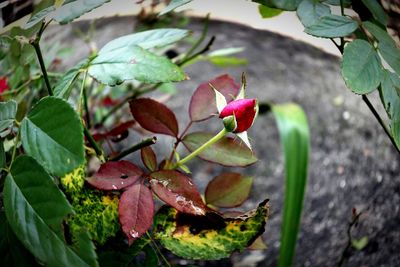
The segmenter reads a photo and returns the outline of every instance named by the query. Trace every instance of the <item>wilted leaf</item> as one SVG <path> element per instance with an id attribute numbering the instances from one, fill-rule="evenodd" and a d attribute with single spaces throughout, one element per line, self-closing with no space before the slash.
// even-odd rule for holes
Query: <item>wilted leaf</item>
<path id="1" fill-rule="evenodd" d="M 145 186 L 141 183 L 138 183 L 128 188 L 121 196 L 119 204 L 119 208 L 120 222 L 122 226 L 122 230 L 128 238 L 129 244 L 132 244 L 134 240 L 138 239 L 141 236 L 150 228 L 153 222 L 154 210 L 154 206 L 153 197 L 151 191 Z"/>
<path id="2" fill-rule="evenodd" d="M 151 171 L 151 172 L 156 170 L 157 168 L 157 160 L 156 155 L 151 147 L 152 146 L 147 146 L 141 149 L 141 158 L 143 163 L 148 170 Z"/>
<path id="3" fill-rule="evenodd" d="M 259 236 L 263 233 L 268 215 L 269 207 L 268 202 L 264 201 L 259 205 L 257 209 L 239 217 L 225 219 L 215 213 L 209 213 L 205 216 L 198 216 L 181 213 L 171 207 L 164 206 L 156 213 L 154 224 L 154 237 L 159 240 L 162 245 L 180 257 L 188 259 L 214 260 L 228 257 L 235 251 L 241 251 L 252 243 Z"/>
<path id="4" fill-rule="evenodd" d="M 355 93 L 360 94 L 366 94 L 371 92 L 377 88 L 382 79 L 382 70 L 378 54 L 376 52 L 373 46 L 366 41 L 362 40 L 356 40 L 345 46 L 341 68 L 342 75 L 349 89 Z"/>
<path id="5" fill-rule="evenodd" d="M 318 19 L 315 23 L 310 26 L 305 28 L 305 32 L 311 35 L 318 37 L 329 38 L 344 37 L 349 35 L 355 31 L 358 27 L 357 22 L 352 19 L 348 17 L 336 15 L 325 15 Z"/>
<path id="6" fill-rule="evenodd" d="M 80 247 L 75 250 L 70 246 L 65 243 L 62 226 L 62 222 L 68 214 L 74 213 L 72 208 L 63 194 L 58 188 L 51 178 L 46 172 L 33 158 L 26 156 L 20 156 L 13 163 L 10 174 L 7 176 L 4 188 L 4 204 L 6 215 L 11 227 L 18 238 L 34 255 L 43 265 L 52 266 L 98 266 L 94 250 L 94 246 L 88 238 L 80 240 Z M 80 254 L 85 251 L 85 255 Z"/>
<path id="7" fill-rule="evenodd" d="M 201 153 L 199 155 L 200 158 L 226 166 L 233 166 L 244 167 L 255 163 L 257 159 L 251 150 L 242 142 L 238 138 L 235 139 L 231 137 L 223 137 L 220 141 L 208 147 Z M 194 151 L 213 137 L 213 134 L 209 133 L 195 132 L 197 133 L 191 133 L 185 136 L 182 141 L 189 151 Z"/>
<path id="8" fill-rule="evenodd" d="M 61 99 L 53 97 L 45 97 L 38 102 L 24 119 L 21 124 L 21 137 L 23 147 L 26 153 L 34 158 L 48 170 L 49 172 L 58 176 L 62 176 L 80 166 L 84 161 L 83 129 L 79 116 L 67 102 Z"/>
<path id="9" fill-rule="evenodd" d="M 130 101 L 130 109 L 133 116 L 136 121 L 145 129 L 152 132 L 157 133 L 169 135 L 176 137 L 179 131 L 177 121 L 175 115 L 169 108 L 162 104 L 154 100 L 147 98 L 141 98 Z"/>
<path id="10" fill-rule="evenodd" d="M 0 102 L 0 132 L 1 132 L 12 126 L 13 123 L 17 112 L 17 103 L 13 100 L 11 100 L 7 102 Z"/>
<path id="11" fill-rule="evenodd" d="M 164 170 L 156 172 L 150 174 L 151 178 L 150 182 L 152 190 L 156 193 L 158 197 L 166 203 L 172 206 L 178 210 L 182 212 L 197 215 L 204 215 L 206 211 L 206 207 L 202 200 L 200 195 L 197 189 L 189 177 L 177 171 L 171 170 Z"/>
<path id="12" fill-rule="evenodd" d="M 316 2 L 312 0 L 303 0 L 299 5 L 297 11 L 297 15 L 302 23 L 305 27 L 309 27 L 317 22 L 319 18 L 325 15 L 329 15 L 331 12 L 329 6 L 326 5 L 322 3 Z"/>
<path id="13" fill-rule="evenodd" d="M 224 95 L 228 103 L 233 100 L 235 96 L 239 93 L 240 85 L 233 80 L 233 78 L 226 74 L 217 77 L 211 81 L 201 84 L 192 95 L 189 108 L 189 114 L 192 121 L 201 121 L 210 118 L 213 114 L 217 114 L 217 109 L 215 99 L 215 94 L 213 90 L 208 83 L 210 83 L 220 92 Z"/>
<path id="14" fill-rule="evenodd" d="M 264 241 L 262 237 L 263 236 L 259 236 L 248 248 L 248 249 L 253 250 L 263 250 L 267 249 L 267 246 Z"/>
<path id="15" fill-rule="evenodd" d="M 116 162 L 110 161 L 103 164 L 98 171 L 91 177 L 85 180 L 90 184 L 95 187 L 102 190 L 119 190 L 130 186 L 136 182 L 140 178 L 143 173 L 141 169 L 135 165 L 127 161 L 120 161 Z"/>
<path id="16" fill-rule="evenodd" d="M 240 173 L 234 173 L 224 173 L 218 176 L 211 180 L 207 186 L 205 193 L 205 198 L 207 203 L 219 207 L 224 207 L 226 208 L 239 206 L 248 198 L 253 180 L 253 178 L 251 177 L 242 176 Z"/>

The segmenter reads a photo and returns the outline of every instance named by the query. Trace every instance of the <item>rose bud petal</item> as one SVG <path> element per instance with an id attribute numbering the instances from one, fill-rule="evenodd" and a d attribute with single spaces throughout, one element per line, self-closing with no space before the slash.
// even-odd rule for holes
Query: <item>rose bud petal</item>
<path id="1" fill-rule="evenodd" d="M 225 118 L 229 116 L 233 116 L 236 120 L 236 124 L 237 126 L 232 132 L 236 133 L 240 133 L 245 131 L 252 126 L 257 115 L 258 108 L 258 104 L 256 99 L 239 99 L 231 102 L 224 107 L 220 113 L 220 118 Z"/>

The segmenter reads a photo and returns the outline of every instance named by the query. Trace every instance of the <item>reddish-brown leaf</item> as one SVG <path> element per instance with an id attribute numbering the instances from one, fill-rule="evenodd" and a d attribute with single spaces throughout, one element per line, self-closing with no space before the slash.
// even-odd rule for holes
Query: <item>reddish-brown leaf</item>
<path id="1" fill-rule="evenodd" d="M 141 182 L 130 187 L 127 191 L 123 192 L 120 198 L 118 210 L 119 210 L 119 218 L 122 229 L 125 234 L 128 238 L 129 245 L 131 245 L 133 241 L 141 236 L 152 226 L 154 213 L 154 204 L 152 194 L 148 187 L 144 186 Z"/>
<path id="2" fill-rule="evenodd" d="M 179 131 L 177 121 L 175 115 L 169 108 L 162 104 L 154 100 L 147 98 L 143 98 L 130 101 L 130 106 L 131 112 L 136 121 L 145 129 L 152 132 L 157 133 L 169 135 L 176 137 Z"/>
<path id="3" fill-rule="evenodd" d="M 116 127 L 109 131 L 104 133 L 101 133 L 99 132 L 93 135 L 93 137 L 95 140 L 96 141 L 100 141 L 106 138 L 113 138 L 113 140 L 120 140 L 122 136 L 127 136 L 128 130 L 130 128 L 135 124 L 135 121 L 133 120 L 129 120 L 129 121 L 122 123 L 116 126 Z"/>
<path id="4" fill-rule="evenodd" d="M 121 161 L 115 162 L 109 161 L 102 165 L 101 166 L 97 173 L 93 176 L 87 179 L 88 183 L 97 188 L 103 190 L 119 190 L 123 188 L 127 187 L 135 183 L 141 176 L 143 172 L 140 168 L 133 164 L 127 161 Z"/>
<path id="5" fill-rule="evenodd" d="M 157 160 L 156 155 L 150 145 L 141 149 L 141 158 L 143 163 L 148 170 L 152 172 L 156 170 L 157 168 Z"/>
<path id="6" fill-rule="evenodd" d="M 233 78 L 226 74 L 217 77 L 209 82 L 203 83 L 199 86 L 193 94 L 190 103 L 189 110 L 189 114 L 192 121 L 201 121 L 210 118 L 213 114 L 217 114 L 217 110 L 215 98 L 215 94 L 213 90 L 208 83 L 210 83 L 220 92 L 225 96 L 227 102 L 230 103 L 239 92 L 240 88 L 240 84 L 236 83 Z"/>
<path id="7" fill-rule="evenodd" d="M 163 170 L 150 174 L 151 178 L 150 182 L 152 190 L 156 193 L 159 198 L 179 211 L 196 215 L 205 215 L 207 207 L 205 205 L 197 189 L 189 177 L 177 171 L 173 170 Z"/>
<path id="8" fill-rule="evenodd" d="M 231 173 L 224 173 L 214 178 L 208 185 L 205 192 L 205 198 L 207 203 L 218 207 L 222 207 L 227 208 L 240 206 L 248 197 L 251 189 L 253 178 L 243 176 L 238 173 L 229 172 Z"/>

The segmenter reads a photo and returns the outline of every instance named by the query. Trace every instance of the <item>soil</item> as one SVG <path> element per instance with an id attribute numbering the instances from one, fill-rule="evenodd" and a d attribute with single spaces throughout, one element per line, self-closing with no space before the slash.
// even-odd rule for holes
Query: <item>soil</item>
<path id="1" fill-rule="evenodd" d="M 216 35 L 216 40 L 211 49 L 230 47 L 244 47 L 245 51 L 238 56 L 248 59 L 248 65 L 237 67 L 219 68 L 207 62 L 199 62 L 184 69 L 191 79 L 177 84 L 178 92 L 166 104 L 177 113 L 182 129 L 188 120 L 187 111 L 190 96 L 199 83 L 207 81 L 223 73 L 228 73 L 239 81 L 242 72 L 246 72 L 248 85 L 247 96 L 274 103 L 294 102 L 302 106 L 307 114 L 311 133 L 311 146 L 309 176 L 302 220 L 294 266 L 336 266 L 348 242 L 347 231 L 353 208 L 363 212 L 357 225 L 352 232 L 354 239 L 368 236 L 368 245 L 360 251 L 352 248 L 345 256 L 344 266 L 400 266 L 400 166 L 399 156 L 360 96 L 351 93 L 346 87 L 340 74 L 340 59 L 307 44 L 271 32 L 257 30 L 246 26 L 219 21 L 210 21 L 209 36 Z M 195 263 L 204 266 L 276 266 L 279 252 L 279 243 L 284 184 L 284 174 L 283 157 L 276 125 L 271 115 L 259 116 L 249 133 L 259 162 L 248 168 L 226 168 L 197 160 L 189 164 L 196 183 L 202 191 L 207 182 L 222 171 L 236 171 L 255 177 L 250 199 L 243 205 L 243 210 L 252 209 L 265 198 L 270 198 L 271 214 L 263 237 L 269 248 L 264 251 L 254 251 L 235 254 L 229 259 L 217 262 Z M 83 22 L 67 26 L 50 28 L 48 36 L 79 49 L 64 64 L 71 66 L 89 54 L 86 44 L 74 34 L 74 29 L 81 28 L 84 32 L 88 27 L 88 23 Z M 97 20 L 94 39 L 99 47 L 116 37 L 133 32 L 134 18 L 126 17 Z M 171 148 L 172 139 L 160 136 L 156 147 L 162 154 Z M 218 120 L 210 120 L 193 128 L 217 131 L 221 125 Z M 201 21 L 193 19 L 188 26 L 197 36 L 202 28 Z M 382 115 L 386 116 L 380 104 L 378 94 L 374 92 L 369 96 Z M 132 135 L 130 140 L 122 143 L 127 146 L 143 137 Z M 183 47 L 178 47 L 177 52 L 184 52 Z M 136 161 L 138 157 L 134 155 L 131 159 Z M 188 153 L 182 148 L 182 154 Z"/>

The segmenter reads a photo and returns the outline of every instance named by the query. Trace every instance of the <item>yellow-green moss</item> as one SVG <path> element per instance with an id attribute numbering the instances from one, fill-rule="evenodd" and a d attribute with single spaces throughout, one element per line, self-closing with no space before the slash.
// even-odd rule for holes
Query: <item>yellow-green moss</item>
<path id="1" fill-rule="evenodd" d="M 115 236 L 120 227 L 118 219 L 118 205 L 119 201 L 118 196 L 94 189 L 85 187 L 85 167 L 81 166 L 70 173 L 61 178 L 61 183 L 67 195 L 71 200 L 71 203 L 76 213 L 67 221 L 73 236 L 82 231 L 83 229 L 89 232 L 93 240 L 100 244 L 104 244 L 109 237 Z"/>

